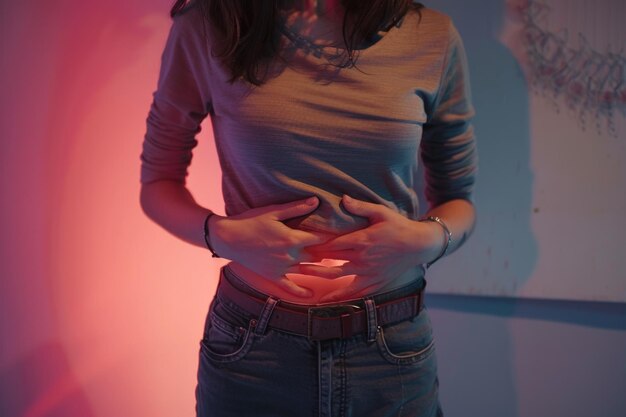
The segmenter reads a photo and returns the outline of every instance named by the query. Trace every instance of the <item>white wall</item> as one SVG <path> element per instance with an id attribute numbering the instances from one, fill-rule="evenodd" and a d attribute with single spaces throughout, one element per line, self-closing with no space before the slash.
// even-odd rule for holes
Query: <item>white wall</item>
<path id="1" fill-rule="evenodd" d="M 435 331 L 438 355 L 443 409 L 447 416 L 494 417 L 620 417 L 626 415 L 626 304 L 606 303 L 435 295 L 430 295 L 427 300 Z"/>
<path id="2" fill-rule="evenodd" d="M 448 13 L 457 25 L 467 48 L 476 115 L 475 122 L 479 153 L 479 172 L 475 197 L 478 209 L 478 229 L 466 247 L 433 273 L 431 291 L 442 293 L 575 300 L 626 302 L 626 222 L 620 220 L 626 211 L 626 111 L 626 27 L 622 21 L 626 8 L 624 0 L 484 0 L 478 1 L 438 0 L 424 2 Z M 456 271 L 463 271 L 467 277 L 457 280 Z"/>

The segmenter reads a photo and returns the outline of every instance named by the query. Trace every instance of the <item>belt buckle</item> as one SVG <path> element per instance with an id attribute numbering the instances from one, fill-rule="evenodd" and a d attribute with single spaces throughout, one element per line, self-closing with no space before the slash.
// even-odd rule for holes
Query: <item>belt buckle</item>
<path id="1" fill-rule="evenodd" d="M 352 313 L 362 310 L 362 307 L 354 304 L 336 304 L 338 305 L 318 306 L 310 307 L 308 310 L 308 338 L 311 340 L 325 340 L 330 338 L 314 334 L 313 321 L 315 318 L 322 319 L 326 319 L 339 318 L 341 323 L 341 338 L 346 338 L 352 336 Z"/>

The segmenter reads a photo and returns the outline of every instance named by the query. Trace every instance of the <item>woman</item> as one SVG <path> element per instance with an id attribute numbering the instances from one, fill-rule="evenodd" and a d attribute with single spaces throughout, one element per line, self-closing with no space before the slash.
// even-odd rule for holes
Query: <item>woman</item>
<path id="1" fill-rule="evenodd" d="M 198 416 L 440 416 L 435 355 L 429 318 L 422 304 L 427 266 L 458 248 L 472 231 L 475 217 L 471 196 L 477 166 L 465 55 L 460 37 L 448 17 L 408 0 L 199 0 L 188 3 L 178 0 L 172 10 L 173 24 L 163 56 L 158 86 L 149 116 L 142 157 L 141 205 L 148 216 L 176 236 L 231 261 L 223 270 L 202 338 L 196 395 Z M 220 216 L 197 204 L 184 184 L 200 124 L 210 115 L 220 161 L 227 216 Z M 424 165 L 430 209 L 421 220 L 413 180 L 420 152 Z"/>

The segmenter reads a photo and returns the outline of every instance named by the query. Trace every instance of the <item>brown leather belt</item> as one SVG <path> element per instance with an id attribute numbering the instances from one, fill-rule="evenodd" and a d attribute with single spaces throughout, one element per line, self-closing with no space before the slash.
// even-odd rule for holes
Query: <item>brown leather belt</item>
<path id="1" fill-rule="evenodd" d="M 272 328 L 307 337 L 311 340 L 324 340 L 348 338 L 358 334 L 363 334 L 367 332 L 368 322 L 364 299 L 359 299 L 340 304 L 334 304 L 314 306 L 297 305 L 279 301 L 274 308 L 268 324 Z M 383 326 L 407 320 L 417 316 L 423 307 L 425 280 L 424 287 L 418 289 L 411 294 L 384 302 L 376 305 L 376 296 L 372 297 L 374 301 L 378 326 Z M 217 295 L 221 300 L 230 301 L 255 318 L 260 316 L 266 303 L 266 299 L 259 298 L 238 288 L 222 275 L 217 291 Z"/>

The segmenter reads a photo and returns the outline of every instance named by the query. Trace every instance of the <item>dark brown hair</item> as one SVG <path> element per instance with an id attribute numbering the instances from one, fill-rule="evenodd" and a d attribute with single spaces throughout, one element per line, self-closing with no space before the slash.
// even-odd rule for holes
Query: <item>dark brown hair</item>
<path id="1" fill-rule="evenodd" d="M 277 55 L 279 35 L 277 28 L 280 10 L 291 6 L 294 0 L 191 0 L 198 4 L 205 19 L 220 37 L 221 48 L 213 53 L 225 61 L 232 74 L 231 82 L 241 77 L 252 84 L 259 85 L 263 83 L 262 69 L 265 64 Z M 340 0 L 345 12 L 342 31 L 346 54 L 346 58 L 341 66 L 346 67 L 355 66 L 358 53 L 358 47 L 372 38 L 381 30 L 387 30 L 398 23 L 410 9 L 418 10 L 424 6 L 411 0 Z M 170 12 L 172 17 L 182 10 L 190 0 L 176 0 Z"/>

